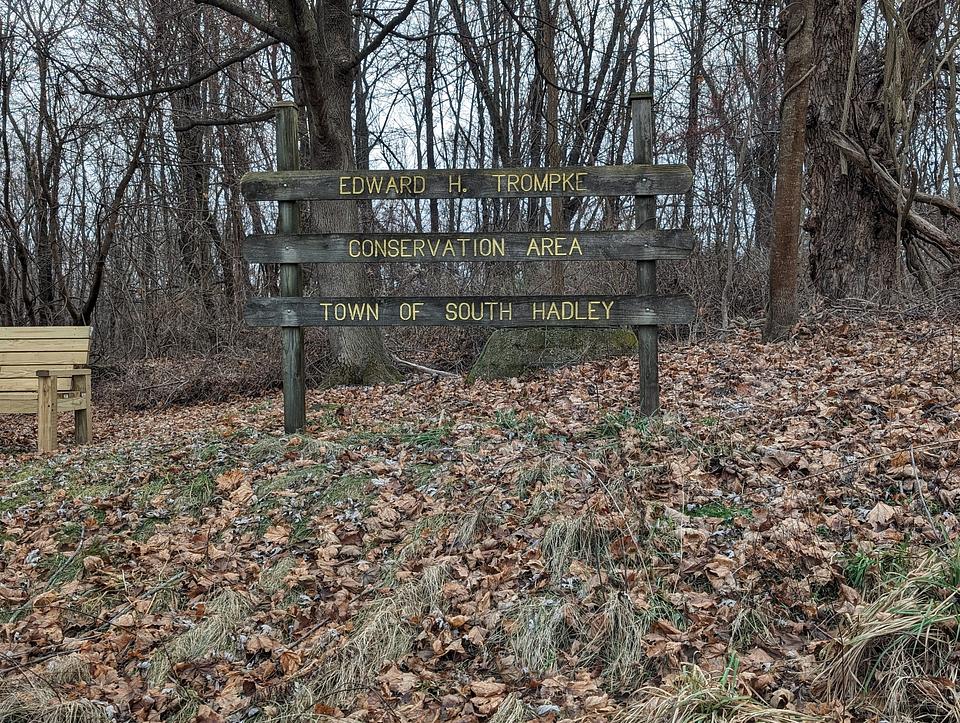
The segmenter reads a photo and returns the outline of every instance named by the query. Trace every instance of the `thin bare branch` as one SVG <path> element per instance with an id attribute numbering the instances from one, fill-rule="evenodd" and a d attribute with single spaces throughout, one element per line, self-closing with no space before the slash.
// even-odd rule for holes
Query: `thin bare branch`
<path id="1" fill-rule="evenodd" d="M 244 21 L 268 35 L 290 46 L 294 43 L 293 37 L 277 25 L 268 21 L 232 0 L 194 0 L 196 3 L 215 7 Z"/>
<path id="2" fill-rule="evenodd" d="M 276 45 L 279 41 L 275 39 L 271 39 L 227 58 L 197 75 L 179 83 L 153 88 L 143 91 L 121 94 L 116 94 L 99 91 L 89 88 L 74 70 L 70 69 L 73 74 L 81 83 L 81 94 L 117 101 L 129 100 L 182 90 L 195 85 L 211 77 L 217 73 L 234 64 L 242 61 L 269 47 Z"/>
<path id="3" fill-rule="evenodd" d="M 197 119 L 174 127 L 175 132 L 184 132 L 192 129 L 196 127 L 213 126 L 231 126 L 249 124 L 271 120 L 276 114 L 276 109 L 270 109 L 262 113 L 248 116 L 220 118 L 211 118 Z"/>
<path id="4" fill-rule="evenodd" d="M 408 2 L 394 18 L 382 26 L 380 31 L 364 48 L 360 50 L 350 67 L 357 67 L 365 59 L 379 48 L 390 34 L 408 17 L 416 5 L 416 0 L 408 0 Z"/>

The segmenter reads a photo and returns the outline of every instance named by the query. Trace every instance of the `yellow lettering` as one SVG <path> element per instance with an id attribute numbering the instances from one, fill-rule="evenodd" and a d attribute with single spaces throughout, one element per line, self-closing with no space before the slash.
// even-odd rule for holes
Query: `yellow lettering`
<path id="1" fill-rule="evenodd" d="M 405 321 L 416 320 L 421 307 L 424 305 L 423 302 L 404 302 L 400 304 L 399 311 L 400 319 Z"/>
<path id="2" fill-rule="evenodd" d="M 577 237 L 573 237 L 568 254 L 568 255 L 572 255 L 576 254 L 582 256 L 582 250 Z"/>
<path id="3" fill-rule="evenodd" d="M 389 194 L 391 192 L 396 193 L 398 190 L 397 180 L 393 175 L 388 178 L 386 190 Z"/>
<path id="4" fill-rule="evenodd" d="M 507 192 L 512 192 L 510 191 L 517 192 L 517 184 L 519 180 L 519 176 L 516 174 L 507 174 Z"/>
<path id="5" fill-rule="evenodd" d="M 536 256 L 542 256 L 539 244 L 538 243 L 539 239 L 536 237 L 531 237 L 528 247 L 526 255 L 530 256 L 534 251 Z"/>
<path id="6" fill-rule="evenodd" d="M 361 245 L 360 241 L 356 239 L 351 239 L 348 243 L 348 255 L 352 258 L 356 258 L 360 257 L 361 253 L 360 251 Z"/>
<path id="7" fill-rule="evenodd" d="M 450 175 L 448 181 L 448 189 L 450 193 L 456 192 L 461 193 L 463 192 L 461 179 L 461 175 Z"/>
<path id="8" fill-rule="evenodd" d="M 601 302 L 605 310 L 605 319 L 608 320 L 611 318 L 611 310 L 614 304 L 613 300 L 608 302 L 606 301 Z"/>
<path id="9" fill-rule="evenodd" d="M 502 180 L 506 174 L 491 174 L 496 180 L 497 187 L 496 188 L 497 192 L 502 192 Z"/>
<path id="10" fill-rule="evenodd" d="M 413 192 L 416 194 L 422 194 L 425 190 L 426 182 L 425 177 L 417 175 L 413 177 Z"/>
<path id="11" fill-rule="evenodd" d="M 351 191 L 349 186 L 350 176 L 341 176 L 339 179 L 339 191 L 340 195 L 350 195 Z"/>
<path id="12" fill-rule="evenodd" d="M 383 183 L 383 176 L 372 176 L 367 178 L 367 184 L 368 192 L 373 193 L 380 193 L 382 189 Z"/>
<path id="13" fill-rule="evenodd" d="M 588 190 L 583 186 L 583 180 L 587 174 L 586 172 L 576 172 L 576 181 L 575 186 L 577 191 L 584 191 Z"/>

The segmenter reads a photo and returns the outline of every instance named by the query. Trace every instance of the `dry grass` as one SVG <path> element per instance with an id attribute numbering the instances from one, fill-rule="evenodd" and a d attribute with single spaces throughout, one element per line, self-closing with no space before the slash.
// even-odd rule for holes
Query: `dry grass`
<path id="1" fill-rule="evenodd" d="M 602 612 L 599 634 L 604 665 L 604 675 L 612 692 L 625 693 L 635 686 L 638 678 L 638 671 L 645 661 L 644 642 L 643 638 L 653 621 L 648 613 L 639 609 L 627 595 L 620 591 L 610 591 Z"/>
<path id="2" fill-rule="evenodd" d="M 159 648 L 151 658 L 148 680 L 151 687 L 159 687 L 165 682 L 172 667 L 179 662 L 200 660 L 210 656 L 232 652 L 236 647 L 234 632 L 245 618 L 250 609 L 247 601 L 234 591 L 225 590 L 208 603 L 206 609 L 207 616 L 196 625 Z"/>
<path id="3" fill-rule="evenodd" d="M 292 693 L 286 700 L 280 703 L 271 703 L 264 705 L 263 714 L 257 719 L 259 723 L 324 723 L 335 720 L 350 720 L 341 718 L 337 719 L 316 713 L 317 705 L 323 702 L 317 698 L 312 686 L 297 684 Z"/>
<path id="4" fill-rule="evenodd" d="M 284 589 L 285 585 L 284 581 L 288 573 L 297 566 L 300 561 L 295 557 L 291 556 L 287 556 L 280 559 L 270 566 L 263 569 L 260 574 L 258 580 L 258 587 L 269 596 L 270 596 Z"/>
<path id="5" fill-rule="evenodd" d="M 438 566 L 425 569 L 419 577 L 403 584 L 391 595 L 374 602 L 365 612 L 361 621 L 346 646 L 330 659 L 317 679 L 313 693 L 326 704 L 342 706 L 350 703 L 360 691 L 364 690 L 388 662 L 400 660 L 410 652 L 417 635 L 420 619 L 439 608 L 443 584 L 447 573 L 445 568 Z"/>
<path id="6" fill-rule="evenodd" d="M 712 677 L 695 665 L 689 665 L 666 687 L 644 687 L 637 692 L 636 701 L 614 719 L 619 723 L 815 723 L 823 719 L 798 712 L 773 708 L 737 692 L 730 676 Z"/>
<path id="7" fill-rule="evenodd" d="M 568 574 L 571 562 L 579 560 L 587 564 L 596 565 L 607 556 L 607 539 L 594 514 L 586 514 L 572 518 L 561 517 L 554 521 L 545 534 L 542 545 L 542 554 L 553 582 L 557 584 Z"/>
<path id="8" fill-rule="evenodd" d="M 528 598 L 517 604 L 516 611 L 509 622 L 508 635 L 509 644 L 520 665 L 525 671 L 533 673 L 544 673 L 555 668 L 559 654 L 570 638 L 572 626 L 569 621 L 574 612 L 572 607 L 559 598 L 546 596 Z"/>
<path id="9" fill-rule="evenodd" d="M 816 685 L 828 696 L 854 701 L 893 720 L 960 721 L 960 697 L 956 691 L 960 674 L 960 598 L 960 565 L 957 558 L 932 555 L 913 571 L 895 580 L 875 601 L 858 606 L 833 642 L 825 651 Z"/>
<path id="10" fill-rule="evenodd" d="M 84 698 L 68 700 L 63 693 L 66 686 L 83 682 L 89 677 L 89 666 L 78 654 L 71 654 L 50 660 L 42 674 L 29 674 L 4 682 L 0 682 L 0 723 L 102 723 L 110 720 L 106 707 Z"/>
<path id="11" fill-rule="evenodd" d="M 526 720 L 527 714 L 526 707 L 516 694 L 510 692 L 500 705 L 497 710 L 489 719 L 488 723 L 522 723 Z"/>

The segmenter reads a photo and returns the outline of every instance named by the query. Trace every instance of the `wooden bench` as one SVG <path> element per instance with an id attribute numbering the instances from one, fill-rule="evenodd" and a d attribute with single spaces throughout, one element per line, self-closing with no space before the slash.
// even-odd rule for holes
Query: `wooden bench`
<path id="1" fill-rule="evenodd" d="M 38 449 L 42 452 L 54 451 L 57 446 L 57 421 L 59 413 L 73 410 L 75 418 L 75 441 L 82 444 L 89 443 L 91 434 L 91 412 L 90 369 L 85 367 L 88 363 L 91 333 L 91 327 L 54 326 L 50 327 L 0 327 L 0 414 L 38 414 Z"/>

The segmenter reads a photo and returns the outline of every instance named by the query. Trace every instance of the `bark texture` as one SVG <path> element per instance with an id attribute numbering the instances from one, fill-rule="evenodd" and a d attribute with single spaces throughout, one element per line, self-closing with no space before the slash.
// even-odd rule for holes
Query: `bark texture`
<path id="1" fill-rule="evenodd" d="M 773 214 L 773 237 L 770 249 L 768 310 L 764 335 L 766 341 L 784 338 L 797 319 L 797 301 L 800 221 L 803 208 L 802 187 L 805 146 L 806 116 L 809 103 L 809 80 L 812 73 L 814 0 L 798 0 L 785 7 L 781 22 L 786 41 L 785 94 L 782 102 L 780 148 Z"/>
<path id="2" fill-rule="evenodd" d="M 899 11 L 900 22 L 888 17 L 885 42 L 874 42 L 864 48 L 858 47 L 859 0 L 816 0 L 816 71 L 812 88 L 808 134 L 810 213 L 805 227 L 811 234 L 810 275 L 816 289 L 829 300 L 850 297 L 885 299 L 901 279 L 901 247 L 909 239 L 898 222 L 898 199 L 881 185 L 876 174 L 842 154 L 841 144 L 853 144 L 899 179 L 909 152 L 914 92 L 928 47 L 943 16 L 940 4 L 909 0 Z"/>
<path id="3" fill-rule="evenodd" d="M 328 0 L 320 4 L 317 11 L 307 0 L 274 0 L 281 28 L 290 37 L 294 63 L 301 81 L 299 102 L 306 110 L 307 134 L 306 151 L 308 168 L 350 170 L 357 167 L 353 143 L 351 114 L 358 61 L 354 40 L 352 4 L 341 0 Z M 333 364 L 328 379 L 329 383 L 374 383 L 397 380 L 399 375 L 386 349 L 379 328 L 350 328 L 328 329 Z M 318 273 L 318 283 L 323 296 L 369 296 L 374 293 L 367 268 L 360 265 L 320 266 Z M 304 230 L 356 232 L 359 228 L 358 208 L 356 202 L 311 202 Z"/>

